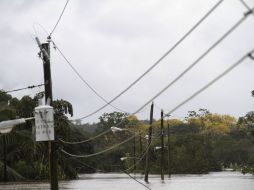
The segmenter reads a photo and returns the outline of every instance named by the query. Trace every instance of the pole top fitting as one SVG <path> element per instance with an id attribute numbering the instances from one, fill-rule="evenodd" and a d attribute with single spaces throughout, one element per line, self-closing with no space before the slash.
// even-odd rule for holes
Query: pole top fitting
<path id="1" fill-rule="evenodd" d="M 51 36 L 50 34 L 47 38 L 47 42 L 51 43 L 50 42 L 52 41 Z"/>
<path id="2" fill-rule="evenodd" d="M 253 56 L 254 53 L 253 52 L 249 52 L 251 53 L 248 53 L 248 57 L 253 60 L 254 60 L 254 54 Z"/>
<path id="3" fill-rule="evenodd" d="M 249 16 L 249 15 L 254 13 L 254 9 L 249 9 L 248 11 L 244 13 L 245 18 L 246 17 Z"/>

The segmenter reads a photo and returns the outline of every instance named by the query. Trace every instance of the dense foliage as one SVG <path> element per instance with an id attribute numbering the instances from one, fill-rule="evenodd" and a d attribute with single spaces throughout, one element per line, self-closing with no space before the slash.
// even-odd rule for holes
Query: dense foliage
<path id="1" fill-rule="evenodd" d="M 6 142 L 6 151 L 7 173 L 8 181 L 19 180 L 47 180 L 49 176 L 48 145 L 46 142 L 35 142 L 34 126 L 34 122 L 28 122 L 25 124 L 16 126 L 11 133 L 5 134 L 1 134 L 0 139 L 1 144 L 0 149 L 0 182 L 4 178 L 3 174 L 4 166 L 4 155 L 3 146 L 5 140 Z M 1 91 L 0 92 L 0 121 L 8 120 L 18 118 L 24 118 L 33 117 L 34 108 L 38 105 L 38 100 L 44 94 L 38 94 L 33 98 L 26 96 L 23 97 L 19 100 Z M 88 136 L 86 132 L 78 129 L 77 127 L 71 126 L 66 115 L 67 114 L 73 115 L 72 105 L 68 102 L 64 100 L 57 100 L 52 103 L 55 111 L 54 117 L 55 121 L 56 139 L 66 139 L 70 141 L 83 139 Z M 58 149 L 63 148 L 67 150 L 72 150 L 72 147 L 62 144 L 57 140 L 56 143 L 58 148 L 56 154 L 58 158 L 58 163 L 59 179 L 72 179 L 77 177 L 77 168 L 80 167 L 79 161 L 63 156 Z M 82 144 L 76 149 L 89 153 L 93 152 L 93 148 L 91 144 Z M 82 171 L 93 172 L 89 167 Z"/>
<path id="2" fill-rule="evenodd" d="M 125 114 L 119 112 L 105 113 L 99 117 L 99 122 L 91 124 L 87 123 L 82 125 L 79 120 L 74 124 L 69 121 L 66 114 L 73 115 L 73 110 L 72 106 L 68 101 L 62 100 L 57 100 L 53 102 L 55 122 L 58 165 L 59 179 L 72 179 L 77 178 L 77 173 L 104 172 L 118 172 L 130 168 L 129 172 L 136 170 L 136 172 L 144 172 L 144 155 L 147 150 L 147 140 L 145 137 L 148 132 L 149 122 L 140 120 L 135 116 Z M 254 112 L 249 112 L 238 120 L 228 115 L 224 115 L 214 114 L 205 109 L 201 109 L 197 111 L 190 111 L 184 120 L 174 119 L 167 116 L 164 121 L 164 128 L 165 134 L 164 141 L 165 147 L 164 170 L 170 173 L 206 173 L 212 171 L 219 171 L 228 167 L 241 170 L 245 173 L 254 173 L 254 132 L 253 128 L 254 118 Z M 0 136 L 0 181 L 4 179 L 3 172 L 4 164 L 3 143 L 5 140 L 7 153 L 6 160 L 8 175 L 8 180 L 47 180 L 49 171 L 48 164 L 48 145 L 44 142 L 36 142 L 34 138 L 34 126 L 33 122 L 26 123 L 28 124 L 16 126 L 11 133 Z M 25 118 L 33 116 L 33 110 L 38 104 L 38 99 L 44 95 L 39 93 L 33 98 L 28 96 L 18 99 L 4 92 L 0 91 L 0 121 L 24 117 Z M 150 169 L 151 173 L 160 173 L 161 149 L 154 148 L 160 146 L 160 120 L 154 120 L 153 125 L 153 138 L 151 146 L 150 165 Z M 134 133 L 136 137 L 124 144 L 103 154 L 88 158 L 76 158 L 64 154 L 59 150 L 63 149 L 71 154 L 82 155 L 92 154 L 109 148 L 131 137 Z M 108 132 L 93 140 L 88 142 L 74 145 L 64 143 L 58 139 L 71 142 L 84 140 L 100 134 L 108 130 Z M 124 130 L 114 132 L 110 131 L 111 126 L 116 126 Z M 135 160 L 137 165 L 133 167 Z"/>

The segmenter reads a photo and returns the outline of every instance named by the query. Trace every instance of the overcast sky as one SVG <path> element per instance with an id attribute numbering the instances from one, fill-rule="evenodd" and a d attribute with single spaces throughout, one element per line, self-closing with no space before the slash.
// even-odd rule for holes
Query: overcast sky
<path id="1" fill-rule="evenodd" d="M 125 88 L 145 71 L 161 56 L 214 5 L 219 1 L 216 0 L 94 0 L 70 0 L 62 19 L 52 36 L 57 45 L 89 84 L 95 88 L 105 99 L 110 100 Z M 45 43 L 47 35 L 40 25 L 44 27 L 47 32 L 51 31 L 59 16 L 65 3 L 65 0 L 11 0 L 0 0 L 0 52 L 1 73 L 0 78 L 0 89 L 9 90 L 42 83 L 43 79 L 43 71 L 42 62 L 37 55 L 39 50 L 34 40 L 35 34 Z M 129 112 L 135 111 L 170 82 L 205 51 L 242 17 L 246 9 L 238 0 L 225 0 L 215 12 L 171 54 L 156 67 L 137 84 L 112 104 Z M 245 22 L 177 83 L 155 100 L 155 118 L 159 118 L 160 109 L 170 110 L 193 93 L 211 80 L 249 51 L 254 48 L 254 16 L 250 16 Z M 194 99 L 176 111 L 173 115 L 177 117 L 185 117 L 188 110 L 196 110 L 204 107 L 214 113 L 229 114 L 237 117 L 242 116 L 253 109 L 254 100 L 250 93 L 254 88 L 254 62 L 247 58 L 245 62 Z M 70 101 L 74 108 L 74 118 L 79 118 L 93 111 L 105 103 L 91 92 L 74 73 L 57 51 L 51 48 L 53 91 L 54 99 L 64 99 Z M 85 122 L 95 122 L 103 112 L 115 111 L 109 105 L 107 108 L 93 116 L 82 121 Z M 44 88 L 28 90 L 12 93 L 13 96 L 33 95 Z M 149 106 L 145 111 L 137 115 L 141 119 L 149 118 Z M 254 7 L 254 0 L 246 0 L 250 7 Z"/>

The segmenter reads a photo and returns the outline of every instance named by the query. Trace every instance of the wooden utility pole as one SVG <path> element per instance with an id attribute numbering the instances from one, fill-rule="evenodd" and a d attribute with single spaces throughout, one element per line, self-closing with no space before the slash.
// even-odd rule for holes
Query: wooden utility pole
<path id="1" fill-rule="evenodd" d="M 141 156 L 143 151 L 142 142 L 142 137 L 140 132 L 139 135 L 139 146 L 140 150 L 140 154 Z"/>
<path id="2" fill-rule="evenodd" d="M 134 170 L 133 168 L 134 171 L 134 175 L 136 171 L 136 136 L 134 136 L 133 143 L 133 158 Z"/>
<path id="3" fill-rule="evenodd" d="M 163 114 L 163 110 L 161 110 L 161 180 L 164 180 L 164 131 L 163 116 L 164 118 Z"/>
<path id="4" fill-rule="evenodd" d="M 144 169 L 144 163 L 143 148 L 142 139 L 142 135 L 139 131 L 139 155 L 141 158 L 141 167 L 143 171 Z"/>
<path id="5" fill-rule="evenodd" d="M 51 77 L 50 58 L 50 42 L 41 44 L 41 49 L 43 57 L 43 64 L 44 74 L 45 94 L 45 102 L 50 104 L 51 106 L 52 104 L 53 99 L 52 92 L 52 82 Z M 54 141 L 48 141 L 49 154 L 50 174 L 50 182 L 51 190 L 58 190 L 58 178 L 57 169 L 56 146 Z"/>
<path id="6" fill-rule="evenodd" d="M 169 179 L 171 177 L 170 164 L 170 136 L 169 123 L 168 124 L 167 129 L 168 135 L 167 133 L 168 139 L 168 144 L 167 142 L 168 146 L 168 171 Z"/>
<path id="7" fill-rule="evenodd" d="M 7 182 L 8 180 L 7 164 L 6 161 L 7 161 L 6 156 L 7 152 L 6 147 L 6 137 L 5 133 L 2 137 L 3 143 L 3 151 L 4 157 L 3 155 L 4 170 L 3 178 L 4 182 Z"/>
<path id="8" fill-rule="evenodd" d="M 150 168 L 149 165 L 150 156 L 151 152 L 150 148 L 152 137 L 152 131 L 153 115 L 153 105 L 154 107 L 153 103 L 152 103 L 150 111 L 150 124 L 148 134 L 148 149 L 146 154 L 146 158 L 145 173 L 145 182 L 149 183 L 148 182 L 148 180 L 149 168 Z"/>

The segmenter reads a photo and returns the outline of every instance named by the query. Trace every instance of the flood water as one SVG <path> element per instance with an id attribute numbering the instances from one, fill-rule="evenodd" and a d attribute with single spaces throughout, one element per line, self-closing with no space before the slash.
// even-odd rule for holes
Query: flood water
<path id="1" fill-rule="evenodd" d="M 162 183 L 159 175 L 149 175 L 149 182 L 148 187 L 154 190 L 254 190 L 254 176 L 250 175 L 243 175 L 238 172 L 234 172 L 226 171 L 224 172 L 215 172 L 203 175 L 172 175 L 170 179 L 166 175 L 164 183 Z M 59 182 L 59 189 L 66 190 L 64 189 L 73 190 L 141 190 L 146 188 L 132 179 L 131 179 L 125 174 L 118 174 L 114 173 L 108 174 L 100 174 L 82 174 L 78 180 L 64 181 Z M 6 184 L 0 183 L 0 190 L 40 190 L 49 189 L 49 184 L 45 183 L 12 183 Z M 137 174 L 136 177 L 140 182 L 143 182 L 143 176 Z"/>

